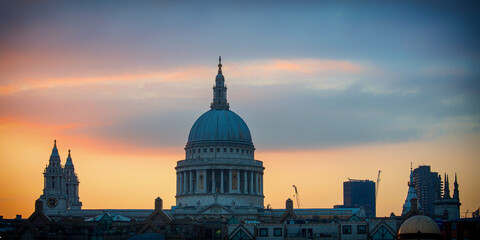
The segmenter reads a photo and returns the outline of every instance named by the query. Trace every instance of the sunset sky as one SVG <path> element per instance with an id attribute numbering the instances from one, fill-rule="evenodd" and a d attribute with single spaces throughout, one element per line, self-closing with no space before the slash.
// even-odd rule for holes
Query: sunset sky
<path id="1" fill-rule="evenodd" d="M 198 117 L 209 109 L 219 56 L 221 55 L 231 109 L 242 117 L 249 126 L 256 149 L 255 158 L 263 161 L 266 168 L 264 180 L 265 204 L 284 209 L 286 198 L 294 198 L 292 185 L 296 185 L 304 208 L 330 208 L 343 202 L 343 183 L 347 178 L 376 180 L 378 169 L 382 171 L 377 204 L 377 216 L 399 215 L 407 194 L 410 166 L 428 165 L 441 174 L 458 175 L 462 215 L 480 208 L 480 16 L 478 3 L 448 3 L 436 1 L 367 2 L 267 1 L 212 1 L 205 3 L 178 1 L 79 2 L 75 1 L 2 1 L 0 5 L 0 215 L 12 219 L 17 213 L 27 217 L 33 212 L 34 202 L 43 192 L 43 175 L 55 138 L 63 164 L 70 148 L 80 182 L 80 197 L 84 209 L 152 209 L 156 196 L 163 198 L 166 208 L 175 205 L 175 162 L 184 158 L 184 149 L 190 128 Z"/>

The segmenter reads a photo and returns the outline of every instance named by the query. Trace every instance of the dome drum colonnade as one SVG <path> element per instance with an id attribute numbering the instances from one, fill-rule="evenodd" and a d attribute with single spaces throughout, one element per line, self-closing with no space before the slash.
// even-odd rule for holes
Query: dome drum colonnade
<path id="1" fill-rule="evenodd" d="M 225 81 L 222 71 L 221 57 L 219 58 L 218 71 L 213 89 L 213 101 L 211 105 L 211 109 L 198 118 L 192 127 L 188 138 L 188 142 L 185 148 L 186 158 L 177 162 L 176 168 L 177 172 L 177 207 L 196 206 L 207 206 L 216 202 L 224 205 L 245 206 L 263 208 L 263 172 L 264 168 L 262 162 L 254 159 L 254 147 L 248 127 L 241 117 L 229 110 L 229 105 L 227 101 Z"/>

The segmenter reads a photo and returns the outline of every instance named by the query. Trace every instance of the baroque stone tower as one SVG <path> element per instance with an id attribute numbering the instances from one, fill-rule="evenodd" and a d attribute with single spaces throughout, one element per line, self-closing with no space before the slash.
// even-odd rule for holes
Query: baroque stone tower
<path id="1" fill-rule="evenodd" d="M 76 175 L 75 170 L 71 156 L 71 152 L 69 149 L 68 154 L 68 156 L 64 167 L 64 171 L 66 176 L 66 193 L 68 197 L 68 205 L 69 209 L 76 210 L 80 210 L 82 205 L 82 204 L 79 200 L 79 182 L 77 174 Z"/>
<path id="2" fill-rule="evenodd" d="M 44 186 L 43 193 L 40 197 L 40 199 L 43 203 L 44 212 L 48 215 L 63 215 L 70 209 L 80 210 L 82 204 L 79 200 L 78 189 L 79 182 L 74 169 L 73 163 L 71 158 L 70 151 L 67 160 L 65 168 L 61 165 L 61 161 L 55 139 L 49 162 L 44 171 Z"/>

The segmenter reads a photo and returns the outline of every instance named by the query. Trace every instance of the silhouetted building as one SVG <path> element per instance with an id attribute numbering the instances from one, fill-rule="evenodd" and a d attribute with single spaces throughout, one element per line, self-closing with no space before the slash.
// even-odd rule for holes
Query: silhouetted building
<path id="1" fill-rule="evenodd" d="M 364 207 L 366 216 L 372 217 L 376 217 L 376 210 L 375 187 L 375 182 L 368 180 L 355 180 L 351 179 L 343 183 L 344 193 L 344 207 L 348 208 L 355 207 Z"/>
<path id="2" fill-rule="evenodd" d="M 424 212 L 425 215 L 434 216 L 434 201 L 441 198 L 442 186 L 441 179 L 437 172 L 431 172 L 430 166 L 420 166 L 413 170 L 413 180 L 416 192 L 419 202 L 420 209 Z"/>
<path id="3" fill-rule="evenodd" d="M 459 198 L 459 193 L 457 180 L 457 176 L 455 173 L 454 192 L 451 198 L 449 187 L 449 180 L 448 175 L 445 175 L 445 179 L 444 184 L 445 189 L 442 198 L 434 201 L 434 217 L 437 219 L 442 219 L 455 220 L 460 218 L 460 206 L 461 204 Z"/>
<path id="4" fill-rule="evenodd" d="M 447 174 L 445 175 L 443 183 L 441 177 L 437 172 L 431 172 L 430 166 L 420 166 L 413 171 L 413 186 L 419 201 L 420 210 L 425 214 L 436 219 L 448 219 L 450 220 L 459 219 L 460 215 L 460 205 L 458 183 L 456 173 L 455 178 L 453 196 L 451 196 L 449 178 Z M 409 190 L 409 196 L 411 191 Z"/>

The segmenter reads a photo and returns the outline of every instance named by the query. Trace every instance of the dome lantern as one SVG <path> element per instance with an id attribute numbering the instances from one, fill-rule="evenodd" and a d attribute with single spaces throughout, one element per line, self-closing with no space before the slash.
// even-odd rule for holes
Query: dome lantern
<path id="1" fill-rule="evenodd" d="M 215 80 L 215 84 L 213 88 L 213 100 L 211 104 L 211 109 L 229 109 L 229 104 L 227 101 L 227 88 L 225 85 L 225 80 L 222 71 L 221 56 L 219 56 L 218 73 Z"/>

